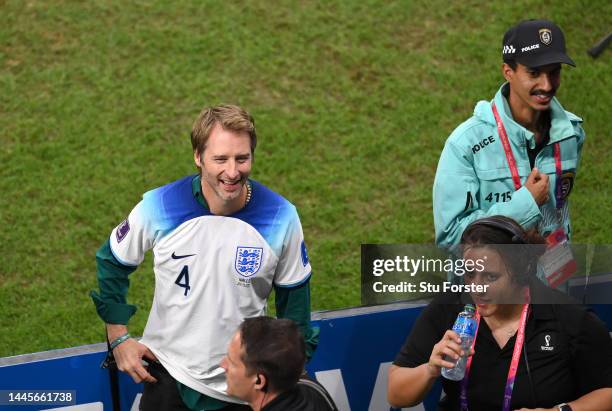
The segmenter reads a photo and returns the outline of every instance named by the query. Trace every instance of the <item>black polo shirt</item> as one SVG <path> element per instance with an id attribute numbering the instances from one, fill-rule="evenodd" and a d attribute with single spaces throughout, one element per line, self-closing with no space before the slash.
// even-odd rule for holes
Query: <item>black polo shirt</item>
<path id="1" fill-rule="evenodd" d="M 563 294 L 543 286 L 531 285 L 532 293 L 556 293 L 553 299 L 566 304 L 532 304 L 526 327 L 525 342 L 532 383 L 528 375 L 523 353 L 521 356 L 512 395 L 511 409 L 544 407 L 549 408 L 563 402 L 568 402 L 596 389 L 612 386 L 612 342 L 606 325 L 591 312 L 577 304 L 567 304 L 570 300 Z M 515 334 L 504 347 L 500 348 L 486 322 L 481 319 L 468 384 L 468 404 L 470 411 L 501 409 L 507 376 L 516 339 Z M 452 327 L 458 313 L 463 309 L 464 303 L 471 302 L 468 295 L 453 294 L 438 297 L 424 309 L 394 362 L 397 366 L 413 368 L 429 361 L 433 346 L 440 341 L 445 332 Z M 460 383 L 441 378 L 446 397 L 439 402 L 439 410 L 459 410 Z"/>
<path id="2" fill-rule="evenodd" d="M 284 392 L 280 394 L 265 406 L 260 411 L 337 411 L 335 404 L 325 389 L 318 382 L 308 379 L 305 382 L 303 379 L 292 389 Z"/>

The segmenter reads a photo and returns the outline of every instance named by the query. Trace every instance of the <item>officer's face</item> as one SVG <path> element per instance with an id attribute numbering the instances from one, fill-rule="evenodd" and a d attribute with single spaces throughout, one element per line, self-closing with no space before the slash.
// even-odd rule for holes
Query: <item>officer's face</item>
<path id="1" fill-rule="evenodd" d="M 465 250 L 463 258 L 466 260 L 480 260 L 484 269 L 480 271 L 476 270 L 466 272 L 464 278 L 466 284 L 474 284 L 487 286 L 487 291 L 478 293 L 470 293 L 471 296 L 478 309 L 479 313 L 484 317 L 492 315 L 505 309 L 504 304 L 511 304 L 522 303 L 523 289 L 512 280 L 512 276 L 502 258 L 498 252 L 486 246 L 478 246 L 474 247 L 470 247 Z"/>
<path id="2" fill-rule="evenodd" d="M 240 333 L 236 333 L 229 343 L 227 355 L 221 361 L 220 366 L 226 371 L 227 387 L 227 394 L 238 398 L 248 402 L 251 399 L 256 379 L 256 374 L 249 375 L 246 367 L 242 359 L 243 352 L 240 339 Z"/>
<path id="3" fill-rule="evenodd" d="M 517 109 L 528 107 L 534 110 L 539 111 L 548 110 L 550 106 L 551 101 L 560 85 L 561 73 L 561 64 L 557 63 L 535 68 L 530 68 L 519 63 L 514 71 L 508 64 L 503 64 L 502 70 L 505 78 L 510 84 L 510 102 L 521 106 L 512 108 Z"/>
<path id="4" fill-rule="evenodd" d="M 221 125 L 216 124 L 212 130 L 203 153 L 194 153 L 194 159 L 197 166 L 201 168 L 202 188 L 206 199 L 212 211 L 222 214 L 227 210 L 236 211 L 243 206 L 246 196 L 246 181 L 251 171 L 252 161 L 251 145 L 248 133 L 225 130 Z"/>

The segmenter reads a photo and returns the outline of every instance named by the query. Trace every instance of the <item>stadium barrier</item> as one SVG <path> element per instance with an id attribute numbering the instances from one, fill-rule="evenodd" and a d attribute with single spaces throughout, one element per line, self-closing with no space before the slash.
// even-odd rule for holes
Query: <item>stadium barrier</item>
<path id="1" fill-rule="evenodd" d="M 386 399 L 387 371 L 423 306 L 424 302 L 416 302 L 328 311 L 312 313 L 313 324 L 320 327 L 320 345 L 307 368 L 329 391 L 341 411 L 387 411 L 391 409 Z M 103 343 L 78 347 L 10 357 L 0 358 L 0 410 L 113 411 L 108 370 L 99 368 L 105 357 L 107 346 Z M 22 405 L 17 408 L 8 404 L 9 392 L 19 392 L 70 393 L 72 402 L 61 405 Z M 143 385 L 134 383 L 128 375 L 119 372 L 120 402 L 122 411 L 137 411 Z M 422 404 L 408 409 L 426 411 L 435 410 L 442 391 L 438 383 Z M 612 305 L 598 305 L 593 307 L 612 330 Z"/>

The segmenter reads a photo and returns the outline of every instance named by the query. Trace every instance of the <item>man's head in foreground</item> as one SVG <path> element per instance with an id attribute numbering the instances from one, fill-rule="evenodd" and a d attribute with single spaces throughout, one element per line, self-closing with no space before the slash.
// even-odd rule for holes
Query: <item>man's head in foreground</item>
<path id="1" fill-rule="evenodd" d="M 279 394 L 295 387 L 303 371 L 305 362 L 305 347 L 303 338 L 297 326 L 293 321 L 286 319 L 276 319 L 269 317 L 255 317 L 246 319 L 241 325 L 229 343 L 227 355 L 221 360 L 221 367 L 225 369 L 227 378 L 227 393 L 260 408 Z"/>
<path id="2" fill-rule="evenodd" d="M 560 85 L 561 64 L 576 65 L 566 53 L 564 34 L 558 26 L 549 20 L 528 20 L 521 22 L 507 31 L 503 37 L 502 53 L 503 59 L 502 72 L 505 78 L 510 84 L 510 102 L 514 109 L 521 107 L 529 110 L 538 111 L 548 110 L 552 99 Z"/>

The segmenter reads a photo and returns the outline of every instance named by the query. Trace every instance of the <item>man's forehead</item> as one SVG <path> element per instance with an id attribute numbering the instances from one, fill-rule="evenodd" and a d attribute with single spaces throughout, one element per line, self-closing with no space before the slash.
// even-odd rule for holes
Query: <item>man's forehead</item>
<path id="1" fill-rule="evenodd" d="M 229 344 L 230 344 L 230 346 L 236 349 L 240 349 L 241 347 L 241 337 L 240 332 L 236 332 L 232 337 Z"/>
<path id="2" fill-rule="evenodd" d="M 561 63 L 551 63 L 553 64 L 541 65 L 543 66 L 530 67 L 523 65 L 522 66 L 526 68 L 524 69 L 544 72 L 551 72 L 559 69 L 559 71 L 562 67 Z"/>
<path id="3" fill-rule="evenodd" d="M 245 137 L 250 139 L 249 133 L 244 130 L 232 130 L 234 129 L 224 127 L 222 124 L 217 122 L 212 128 L 209 135 L 209 139 L 214 136 L 227 136 L 229 135 L 237 137 Z"/>
<path id="4" fill-rule="evenodd" d="M 236 332 L 232 338 L 228 346 L 228 355 L 232 361 L 237 362 L 242 362 L 241 360 L 243 349 L 241 341 L 241 337 L 239 332 Z"/>
<path id="5" fill-rule="evenodd" d="M 219 125 L 218 129 L 213 130 L 210 135 L 204 146 L 204 149 L 215 153 L 232 154 L 232 155 L 237 154 L 238 155 L 251 152 L 251 142 L 248 133 L 244 132 L 238 132 L 224 129 Z"/>

